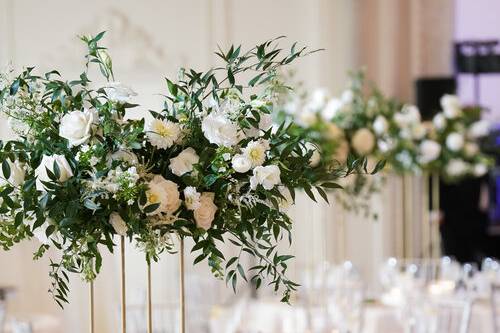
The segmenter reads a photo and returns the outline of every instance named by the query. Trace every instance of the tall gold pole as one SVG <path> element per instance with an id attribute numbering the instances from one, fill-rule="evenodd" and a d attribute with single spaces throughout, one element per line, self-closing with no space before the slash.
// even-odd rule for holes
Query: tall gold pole
<path id="1" fill-rule="evenodd" d="M 432 233 L 431 237 L 432 243 L 431 253 L 434 258 L 439 258 L 439 246 L 440 240 L 439 236 L 440 202 L 439 173 L 432 173 L 432 210 L 433 214 L 432 229 Z"/>
<path id="2" fill-rule="evenodd" d="M 151 264 L 149 261 L 147 264 L 147 312 L 148 320 L 147 331 L 148 333 L 152 333 L 153 332 L 152 323 L 152 292 L 151 271 Z"/>
<path id="3" fill-rule="evenodd" d="M 126 333 L 126 293 L 125 264 L 125 237 L 121 235 L 121 315 L 122 333 Z"/>
<path id="4" fill-rule="evenodd" d="M 398 235 L 397 244 L 398 255 L 403 259 L 406 255 L 406 232 L 405 228 L 407 215 L 406 210 L 407 210 L 406 199 L 406 188 L 407 186 L 406 181 L 406 177 L 404 174 L 401 176 L 402 182 L 402 214 L 401 223 L 398 223 L 400 228 L 397 233 Z"/>
<path id="5" fill-rule="evenodd" d="M 184 257 L 184 240 L 182 236 L 180 238 L 179 261 L 179 276 L 180 286 L 179 299 L 180 321 L 179 325 L 180 333 L 185 333 L 185 295 L 185 291 L 184 276 L 185 272 Z"/>
<path id="6" fill-rule="evenodd" d="M 429 185 L 430 177 L 428 172 L 423 172 L 422 177 L 422 223 L 422 231 L 421 235 L 422 239 L 422 258 L 430 258 L 432 254 L 431 251 L 431 245 L 432 237 L 431 239 L 432 232 L 432 228 L 430 219 L 429 208 Z"/>
<path id="7" fill-rule="evenodd" d="M 90 333 L 94 333 L 95 332 L 95 328 L 94 309 L 94 282 L 92 281 L 90 281 L 89 286 L 89 305 L 90 329 Z"/>

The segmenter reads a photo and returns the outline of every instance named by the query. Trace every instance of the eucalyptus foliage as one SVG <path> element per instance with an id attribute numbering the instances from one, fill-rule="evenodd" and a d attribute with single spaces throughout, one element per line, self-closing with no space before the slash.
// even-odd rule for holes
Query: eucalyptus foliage
<path id="1" fill-rule="evenodd" d="M 0 143 L 1 174 L 0 191 L 0 246 L 6 251 L 16 243 L 35 236 L 43 242 L 33 257 L 40 258 L 52 247 L 60 250 L 61 256 L 51 261 L 52 295 L 60 306 L 68 300 L 68 273 L 80 273 L 86 282 L 95 279 L 102 266 L 102 251 L 114 252 L 117 234 L 126 237 L 144 250 L 147 260 L 158 260 L 162 252 L 175 252 L 174 237 L 193 238 L 196 263 L 206 261 L 216 277 L 223 278 L 235 289 L 238 279 L 252 280 L 258 288 L 264 282 L 283 293 L 285 303 L 298 285 L 287 277 L 287 266 L 293 256 L 277 253 L 277 243 L 283 239 L 290 241 L 292 223 L 285 208 L 294 201 L 296 189 L 303 189 L 314 201 L 318 195 L 327 201 L 326 189 L 340 188 L 336 180 L 356 171 L 360 161 L 351 158 L 347 164 L 311 163 L 314 152 L 301 135 L 296 135 L 288 123 L 273 128 L 266 122 L 276 105 L 276 90 L 271 86 L 281 68 L 311 52 L 295 44 L 288 50 L 279 49 L 278 39 L 267 41 L 247 51 L 232 45 L 228 51 L 219 50 L 220 66 L 205 72 L 181 68 L 178 79 L 167 79 L 164 109 L 151 112 L 148 119 L 126 119 L 127 109 L 141 107 L 130 102 L 135 94 L 131 89 L 115 81 L 111 57 L 99 43 L 105 33 L 81 38 L 88 48 L 85 70 L 75 80 L 65 80 L 56 70 L 38 76 L 33 68 L 27 68 L 16 77 L 11 70 L 0 77 L 0 106 L 19 138 Z M 236 256 L 226 258 L 220 249 L 223 243 L 231 244 L 238 249 Z M 254 257 L 255 266 L 245 269 L 240 261 L 245 254 Z M 89 69 L 96 67 L 103 78 L 91 79 Z"/>

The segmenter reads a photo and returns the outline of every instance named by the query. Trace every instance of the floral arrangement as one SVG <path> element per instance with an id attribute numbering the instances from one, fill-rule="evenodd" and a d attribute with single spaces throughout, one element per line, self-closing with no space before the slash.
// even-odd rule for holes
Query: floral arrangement
<path id="1" fill-rule="evenodd" d="M 488 135 L 490 126 L 488 121 L 480 119 L 481 108 L 466 108 L 462 107 L 458 97 L 453 95 L 444 95 L 441 99 L 442 110 L 434 116 L 427 135 L 421 142 L 419 146 L 419 154 L 418 158 L 422 168 L 431 172 L 439 173 L 445 181 L 452 182 L 467 177 L 480 177 L 486 174 L 488 170 L 493 164 L 491 158 L 481 151 L 480 144 L 481 139 Z"/>
<path id="2" fill-rule="evenodd" d="M 355 159 L 346 165 L 328 165 L 315 161 L 315 152 L 303 138 L 295 135 L 285 124 L 272 129 L 271 115 L 276 99 L 275 90 L 268 83 L 274 80 L 280 68 L 309 53 L 305 48 L 297 48 L 295 43 L 287 53 L 278 47 L 277 40 L 270 40 L 245 52 L 239 46 L 215 53 L 222 59 L 222 65 L 206 72 L 182 69 L 177 80 L 166 79 L 167 91 L 163 110 L 151 113 L 148 119 L 127 119 L 126 110 L 140 106 L 130 103 L 135 94 L 132 89 L 115 81 L 111 58 L 105 48 L 99 45 L 104 33 L 80 39 L 88 46 L 85 69 L 77 80 L 65 81 L 56 70 L 39 76 L 29 67 L 16 77 L 11 71 L 0 77 L 0 111 L 8 115 L 10 124 L 20 138 L 0 143 L 0 246 L 7 250 L 20 241 L 37 236 L 43 243 L 33 257 L 41 258 L 51 246 L 61 250 L 61 257 L 51 262 L 53 283 L 50 291 L 60 306 L 67 301 L 69 272 L 80 273 L 87 282 L 93 280 L 100 271 L 102 263 L 101 251 L 115 249 L 114 235 L 126 236 L 144 250 L 147 260 L 158 260 L 160 253 L 174 251 L 173 236 L 189 237 L 194 240 L 195 264 L 206 259 L 216 277 L 223 278 L 235 289 L 238 277 L 253 281 L 258 288 L 264 281 L 283 293 L 283 302 L 298 285 L 286 277 L 287 263 L 293 256 L 277 253 L 277 242 L 290 236 L 292 223 L 285 209 L 294 202 L 295 189 L 302 188 L 315 200 L 315 193 L 326 199 L 325 189 L 341 187 L 334 181 L 355 171 Z M 237 256 L 225 258 L 218 244 L 228 241 L 241 250 Z M 256 257 L 256 264 L 247 271 L 239 261 L 244 254 Z M 89 68 L 99 68 L 103 84 L 89 78 Z M 250 80 L 242 82 L 241 75 Z"/>

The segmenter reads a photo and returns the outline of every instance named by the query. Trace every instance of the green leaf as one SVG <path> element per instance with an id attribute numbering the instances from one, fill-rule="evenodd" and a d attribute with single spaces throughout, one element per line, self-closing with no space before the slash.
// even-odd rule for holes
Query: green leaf
<path id="1" fill-rule="evenodd" d="M 8 162 L 6 158 L 3 162 L 2 160 L 2 167 L 3 179 L 4 177 L 7 181 L 10 178 L 11 172 L 10 164 Z"/>
<path id="2" fill-rule="evenodd" d="M 158 209 L 160 205 L 160 203 L 155 203 L 150 205 L 149 205 L 144 208 L 144 212 L 147 214 L 152 213 Z"/>

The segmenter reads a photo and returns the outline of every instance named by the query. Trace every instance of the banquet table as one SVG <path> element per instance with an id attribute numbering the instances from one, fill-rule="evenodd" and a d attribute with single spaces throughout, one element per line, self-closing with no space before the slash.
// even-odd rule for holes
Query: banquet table
<path id="1" fill-rule="evenodd" d="M 303 306 L 296 304 L 292 306 L 269 300 L 262 300 L 242 299 L 230 307 L 213 307 L 210 323 L 210 333 L 299 333 L 310 332 L 307 328 L 308 312 Z M 385 305 L 379 302 L 366 302 L 363 311 L 363 321 L 361 332 L 366 333 L 404 333 L 404 328 L 398 314 L 397 308 Z M 472 304 L 470 325 L 468 332 L 475 333 L 493 333 L 493 321 L 490 303 L 486 300 L 477 301 Z M 310 319 L 316 327 L 320 327 L 326 310 L 319 308 L 310 312 Z"/>

